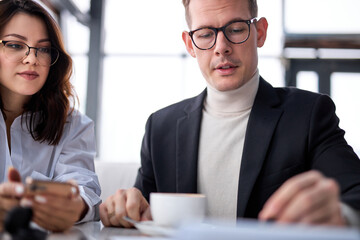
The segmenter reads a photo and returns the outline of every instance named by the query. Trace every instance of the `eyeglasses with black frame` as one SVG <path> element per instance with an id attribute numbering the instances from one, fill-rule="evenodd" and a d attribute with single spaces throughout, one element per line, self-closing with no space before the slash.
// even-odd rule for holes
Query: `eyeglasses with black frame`
<path id="1" fill-rule="evenodd" d="M 55 64 L 59 57 L 59 52 L 56 48 L 52 47 L 31 47 L 29 46 L 25 43 L 18 41 L 6 41 L 0 40 L 0 41 L 3 45 L 3 50 L 2 50 L 5 56 L 9 61 L 14 62 L 21 62 L 30 54 L 30 50 L 33 49 L 35 50 L 35 55 L 37 58 L 40 65 L 45 66 L 51 66 Z"/>
<path id="2" fill-rule="evenodd" d="M 258 19 L 253 18 L 249 20 L 239 20 L 233 21 L 220 28 L 206 27 L 200 28 L 189 32 L 190 38 L 191 36 L 192 41 L 197 48 L 201 50 L 207 50 L 212 48 L 216 43 L 218 32 L 221 30 L 228 41 L 234 44 L 239 44 L 243 43 L 249 39 L 250 33 L 250 24 L 255 22 Z"/>

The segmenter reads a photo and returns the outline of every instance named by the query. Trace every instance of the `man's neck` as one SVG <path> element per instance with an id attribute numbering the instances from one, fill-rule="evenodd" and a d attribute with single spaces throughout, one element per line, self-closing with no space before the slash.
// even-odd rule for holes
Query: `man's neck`
<path id="1" fill-rule="evenodd" d="M 215 89 L 209 85 L 207 87 L 207 97 L 205 101 L 205 105 L 213 111 L 224 113 L 234 113 L 243 111 L 248 109 L 252 107 L 257 91 L 259 83 L 259 74 L 257 70 L 253 77 L 245 84 L 241 87 L 235 90 L 227 91 L 222 92 Z"/>

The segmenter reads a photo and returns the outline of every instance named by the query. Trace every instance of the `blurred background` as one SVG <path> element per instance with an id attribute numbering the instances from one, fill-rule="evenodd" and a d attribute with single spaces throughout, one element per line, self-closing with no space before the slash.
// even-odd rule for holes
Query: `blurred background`
<path id="1" fill-rule="evenodd" d="M 205 82 L 195 60 L 187 54 L 181 36 L 182 31 L 188 30 L 184 16 L 184 8 L 180 0 L 40 0 L 51 10 L 61 26 L 66 46 L 74 61 L 74 73 L 72 81 L 80 101 L 79 110 L 95 120 L 98 151 L 98 159 L 102 161 L 140 162 L 140 148 L 147 118 L 153 112 L 172 103 L 197 95 L 205 88 Z M 360 0 L 258 0 L 259 17 L 266 17 L 269 23 L 267 40 L 264 47 L 259 50 L 259 70 L 261 75 L 275 87 L 293 86 L 330 95 L 336 105 L 341 127 L 346 131 L 345 138 L 360 156 L 360 22 L 358 15 Z"/>

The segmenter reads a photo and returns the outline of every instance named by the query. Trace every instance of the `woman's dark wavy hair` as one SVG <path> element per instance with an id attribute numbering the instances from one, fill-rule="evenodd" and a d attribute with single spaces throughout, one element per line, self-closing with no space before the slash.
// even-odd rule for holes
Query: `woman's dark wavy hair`
<path id="1" fill-rule="evenodd" d="M 47 142 L 51 145 L 57 145 L 61 139 L 68 114 L 72 113 L 73 109 L 70 105 L 70 99 L 75 103 L 75 95 L 70 80 L 72 73 L 72 58 L 66 53 L 62 39 L 61 31 L 56 22 L 46 10 L 39 4 L 30 0 L 0 0 L 0 34 L 3 28 L 16 13 L 25 13 L 32 16 L 36 16 L 43 20 L 46 26 L 49 38 L 52 46 L 58 49 L 59 53 L 59 57 L 56 63 L 50 67 L 49 73 L 45 83 L 41 90 L 32 96 L 30 100 L 25 104 L 22 119 L 26 116 L 27 127 L 34 140 L 42 142 Z M 4 108 L 0 95 L 0 108 L 4 114 Z"/>

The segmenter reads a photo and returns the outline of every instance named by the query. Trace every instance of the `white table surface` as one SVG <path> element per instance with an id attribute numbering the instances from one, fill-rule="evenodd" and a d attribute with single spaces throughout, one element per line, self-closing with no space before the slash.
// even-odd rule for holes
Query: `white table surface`
<path id="1" fill-rule="evenodd" d="M 218 224 L 208 224 L 190 225 L 180 229 L 174 238 L 156 237 L 150 237 L 143 234 L 136 229 L 114 228 L 103 227 L 102 222 L 90 222 L 76 225 L 65 233 L 57 234 L 49 234 L 47 240 L 61 240 L 65 239 L 70 240 L 133 240 L 145 239 L 158 240 L 160 239 L 165 240 L 169 239 L 180 240 L 186 239 L 195 240 L 237 240 L 241 239 L 262 240 L 319 240 L 345 240 L 360 240 L 360 230 L 347 228 L 321 227 L 272 225 L 247 220 L 238 222 L 238 226 L 232 225 L 233 226 Z M 7 234 L 2 234 L 0 239 L 7 240 L 11 239 Z"/>
<path id="2" fill-rule="evenodd" d="M 129 238 L 134 240 L 140 238 L 140 239 L 144 238 L 151 239 L 145 235 L 140 233 L 137 229 L 132 228 L 132 229 L 105 227 L 99 222 L 88 222 L 86 223 L 78 224 L 73 227 L 68 231 L 64 233 L 52 233 L 48 235 L 47 239 L 50 240 L 93 240 L 110 240 L 119 238 L 121 239 L 125 239 Z M 5 240 L 12 240 L 9 234 L 3 233 L 0 237 L 0 239 Z"/>

